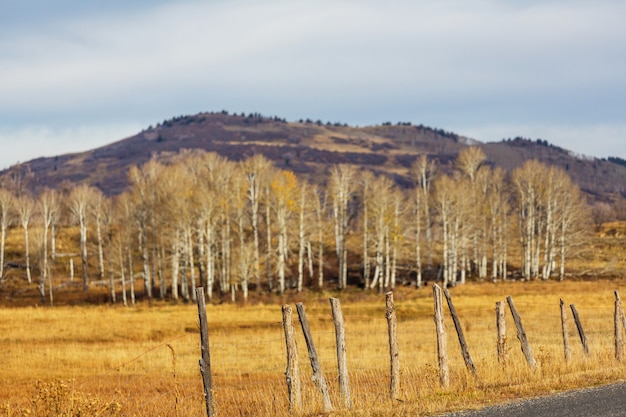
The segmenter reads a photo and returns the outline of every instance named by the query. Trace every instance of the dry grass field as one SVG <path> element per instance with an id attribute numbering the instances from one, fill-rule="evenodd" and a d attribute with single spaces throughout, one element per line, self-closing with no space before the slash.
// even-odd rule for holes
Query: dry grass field
<path id="1" fill-rule="evenodd" d="M 293 295 L 244 307 L 233 304 L 207 305 L 215 411 L 222 416 L 290 415 L 284 374 L 286 365 L 284 334 L 281 322 L 281 303 L 303 301 L 329 388 L 336 416 L 404 416 L 429 415 L 581 387 L 597 385 L 625 379 L 626 365 L 614 359 L 613 290 L 626 294 L 626 281 L 619 279 L 597 281 L 474 283 L 450 290 L 478 373 L 475 378 L 464 367 L 452 321 L 445 309 L 451 380 L 449 389 L 441 389 L 438 377 L 432 289 L 398 288 L 394 295 L 397 308 L 401 374 L 400 399 L 389 400 L 389 353 L 384 295 L 351 290 L 341 293 L 310 292 L 304 296 Z M 197 306 L 156 303 L 127 308 L 102 306 L 0 308 L 0 416 L 205 416 L 202 387 L 198 364 L 200 355 Z M 519 311 L 537 362 L 536 370 L 530 370 L 520 349 L 511 315 L 507 309 L 508 360 L 503 364 L 497 363 L 495 303 L 511 295 Z M 338 391 L 334 330 L 328 296 L 340 298 L 346 322 L 348 364 L 353 408 L 349 411 L 342 406 Z M 303 408 L 296 415 L 322 415 L 322 402 L 313 384 L 304 339 L 294 310 L 303 392 Z M 572 360 L 568 363 L 564 360 L 558 299 L 575 304 L 590 343 L 590 355 L 585 357 L 571 315 L 568 323 Z"/>

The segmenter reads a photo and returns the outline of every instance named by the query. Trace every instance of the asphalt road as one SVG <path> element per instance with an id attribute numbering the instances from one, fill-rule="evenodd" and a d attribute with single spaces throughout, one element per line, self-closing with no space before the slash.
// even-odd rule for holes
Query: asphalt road
<path id="1" fill-rule="evenodd" d="M 551 396 L 537 398 L 488 407 L 481 410 L 469 411 L 447 414 L 441 417 L 498 417 L 502 416 L 511 417 L 560 417 L 564 416 L 599 417 L 607 417 L 626 416 L 626 382 L 621 382 L 604 386 L 580 390 L 570 391 Z"/>

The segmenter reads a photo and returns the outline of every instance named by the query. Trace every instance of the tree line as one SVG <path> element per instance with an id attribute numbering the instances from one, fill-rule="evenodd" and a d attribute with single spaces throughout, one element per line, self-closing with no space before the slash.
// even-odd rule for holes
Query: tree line
<path id="1" fill-rule="evenodd" d="M 348 165 L 332 166 L 325 177 L 313 182 L 298 178 L 293 172 L 276 168 L 261 154 L 236 163 L 214 153 L 186 150 L 174 155 L 161 156 L 129 170 L 130 187 L 120 195 L 107 197 L 97 188 L 83 184 L 31 192 L 16 175 L 0 186 L 0 277 L 4 277 L 6 236 L 11 227 L 23 232 L 23 263 L 28 283 L 37 280 L 42 301 L 53 296 L 52 265 L 58 262 L 57 235 L 61 229 L 74 226 L 78 230 L 73 257 L 80 259 L 83 291 L 95 280 L 109 284 L 111 301 L 135 302 L 137 285 L 146 298 L 195 299 L 195 286 L 204 285 L 209 300 L 215 295 L 248 298 L 249 290 L 284 292 L 289 288 L 321 287 L 333 281 L 340 290 L 356 282 L 367 289 L 392 290 L 399 282 L 422 286 L 426 279 L 440 279 L 444 286 L 463 284 L 468 279 L 505 279 L 513 274 L 525 279 L 564 279 L 566 263 L 577 248 L 585 242 L 590 216 L 584 198 L 564 170 L 532 160 L 509 173 L 491 166 L 479 147 L 469 147 L 461 151 L 448 174 L 424 154 L 409 169 L 413 187 L 401 188 L 388 176 Z M 39 276 L 31 277 L 33 259 Z"/>

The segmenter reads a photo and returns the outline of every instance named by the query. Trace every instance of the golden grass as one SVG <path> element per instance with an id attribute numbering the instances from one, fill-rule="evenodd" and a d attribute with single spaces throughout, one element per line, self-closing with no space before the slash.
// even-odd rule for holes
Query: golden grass
<path id="1" fill-rule="evenodd" d="M 504 401 L 622 380 L 626 366 L 614 360 L 613 333 L 613 289 L 625 293 L 626 281 L 600 281 L 470 284 L 450 290 L 478 373 L 477 379 L 465 370 L 453 326 L 446 312 L 451 381 L 449 390 L 439 387 L 431 289 L 400 288 L 395 292 L 400 350 L 401 388 L 399 400 L 389 401 L 389 361 L 384 296 L 353 291 L 342 293 L 310 293 L 304 303 L 322 366 L 331 390 L 335 416 L 416 416 L 477 407 Z M 55 408 L 56 415 L 193 416 L 204 415 L 202 384 L 198 366 L 200 355 L 196 305 L 155 304 L 128 308 L 104 306 L 0 309 L 0 349 L 3 359 L 0 369 L 0 416 L 45 415 L 42 410 Z M 279 303 L 246 306 L 208 305 L 215 408 L 219 415 L 240 416 L 289 415 L 285 378 L 285 347 Z M 495 302 L 503 299 L 512 294 L 523 322 L 538 365 L 535 371 L 529 369 L 520 350 L 512 320 L 507 310 L 508 360 L 504 366 L 496 361 Z M 345 318 L 353 410 L 343 410 L 338 392 L 333 325 L 327 296 L 339 297 Z M 590 356 L 585 358 L 572 319 L 569 324 L 572 362 L 564 362 L 559 311 L 559 298 L 576 305 L 590 343 Z M 304 406 L 297 415 L 321 415 L 322 404 L 312 382 L 305 344 L 296 321 Z"/>

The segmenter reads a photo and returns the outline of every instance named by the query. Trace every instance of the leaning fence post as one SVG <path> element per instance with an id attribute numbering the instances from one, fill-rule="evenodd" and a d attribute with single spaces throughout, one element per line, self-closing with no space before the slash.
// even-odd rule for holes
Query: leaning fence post
<path id="1" fill-rule="evenodd" d="M 567 328 L 567 317 L 566 306 L 564 300 L 560 298 L 560 312 L 562 328 L 562 332 L 564 349 L 564 354 L 566 362 L 569 362 L 571 359 L 571 351 L 569 346 L 569 342 Z"/>
<path id="2" fill-rule="evenodd" d="M 450 383 L 447 353 L 447 343 L 443 315 L 442 290 L 437 284 L 433 284 L 434 310 L 434 319 L 436 327 L 437 341 L 437 347 L 440 383 L 443 388 L 448 388 Z"/>
<path id="3" fill-rule="evenodd" d="M 331 412 L 332 408 L 327 383 L 320 365 L 318 356 L 310 330 L 304 307 L 302 303 L 297 303 L 296 307 L 307 346 L 310 361 L 313 372 L 312 380 L 322 395 L 324 404 L 324 412 Z"/>
<path id="4" fill-rule="evenodd" d="M 207 417 L 213 417 L 212 397 L 212 382 L 210 358 L 209 345 L 208 324 L 207 320 L 204 290 L 201 286 L 196 289 L 196 294 L 199 318 L 200 326 L 201 348 L 201 358 L 199 362 L 200 367 L 200 371 L 203 380 Z"/>
<path id="5" fill-rule="evenodd" d="M 614 317 L 614 325 L 615 347 L 615 357 L 617 361 L 623 361 L 623 349 L 624 345 L 623 338 L 623 325 L 622 318 L 623 310 L 621 300 L 617 290 L 614 291 L 615 296 Z"/>
<path id="6" fill-rule="evenodd" d="M 400 382 L 399 361 L 399 353 L 397 337 L 397 322 L 393 297 L 393 292 L 386 292 L 386 316 L 388 327 L 390 358 L 390 395 L 391 399 L 396 399 L 398 396 Z"/>
<path id="7" fill-rule="evenodd" d="M 461 350 L 467 369 L 476 377 L 476 369 L 474 364 L 471 358 L 469 351 L 459 319 L 452 301 L 451 296 L 448 290 L 444 288 L 444 293 L 455 327 L 460 345 Z"/>
<path id="8" fill-rule="evenodd" d="M 506 335 L 505 308 L 504 302 L 499 300 L 496 304 L 496 317 L 497 339 L 497 348 L 498 362 L 502 364 L 506 363 L 507 346 L 506 345 L 507 340 Z"/>
<path id="9" fill-rule="evenodd" d="M 297 347 L 295 336 L 295 330 L 293 326 L 292 315 L 292 308 L 288 305 L 282 305 L 283 326 L 285 335 L 287 358 L 287 365 L 285 373 L 289 397 L 289 407 L 290 411 L 296 411 L 302 407 L 302 399 Z"/>
<path id="10" fill-rule="evenodd" d="M 583 348 L 584 351 L 586 355 L 589 355 L 589 350 L 588 341 L 586 336 L 581 322 L 576 308 L 574 304 L 570 304 L 570 305 L 572 312 L 577 328 Z"/>
<path id="11" fill-rule="evenodd" d="M 511 296 L 507 296 L 506 300 L 509 305 L 517 330 L 517 336 L 520 341 L 521 345 L 521 349 L 525 356 L 528 364 L 531 369 L 534 369 L 536 365 L 536 361 L 535 360 L 524 329 L 522 324 L 521 319 L 515 307 L 515 305 Z"/>
<path id="12" fill-rule="evenodd" d="M 332 315 L 334 323 L 336 338 L 336 345 L 338 369 L 338 380 L 340 393 L 341 397 L 344 401 L 346 408 L 351 409 L 351 401 L 346 352 L 345 325 L 340 303 L 338 299 L 330 297 L 329 300 L 331 307 Z"/>

